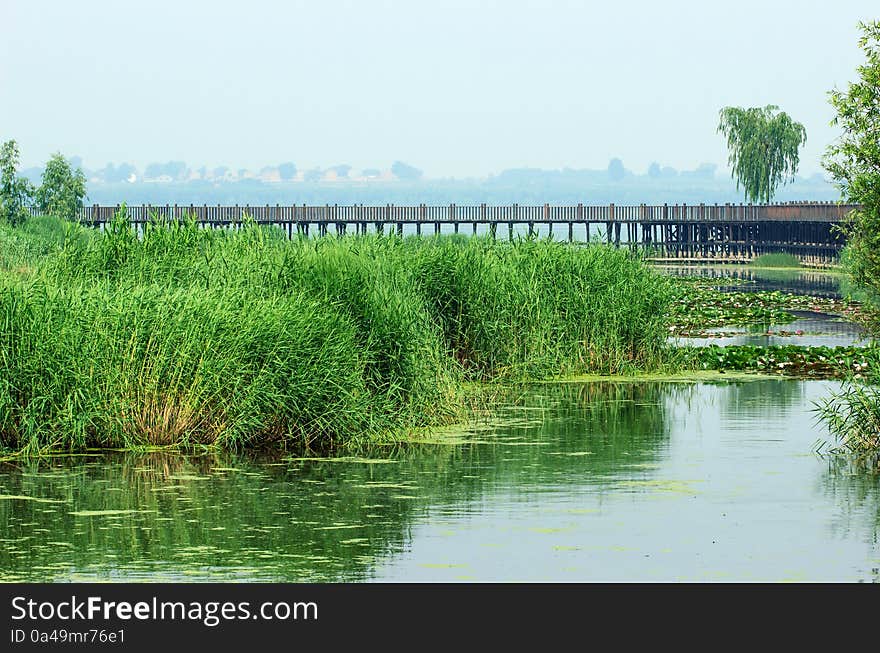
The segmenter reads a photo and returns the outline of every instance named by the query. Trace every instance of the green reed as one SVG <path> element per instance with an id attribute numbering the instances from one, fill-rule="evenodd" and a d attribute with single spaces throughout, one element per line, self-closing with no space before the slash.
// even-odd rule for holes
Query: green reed
<path id="1" fill-rule="evenodd" d="M 630 253 L 601 245 L 583 246 L 540 240 L 495 241 L 489 238 L 358 236 L 288 239 L 280 229 L 246 224 L 235 230 L 201 229 L 194 221 L 150 223 L 138 234 L 121 218 L 101 233 L 72 225 L 42 238 L 30 234 L 34 247 L 16 250 L 21 271 L 0 268 L 0 445 L 9 450 L 160 445 L 239 447 L 261 445 L 321 449 L 348 442 L 369 440 L 396 430 L 448 422 L 462 415 L 465 380 L 532 379 L 592 372 L 619 372 L 657 368 L 666 357 L 664 316 L 671 285 Z"/>
<path id="2" fill-rule="evenodd" d="M 773 268 L 799 268 L 804 267 L 798 257 L 787 253 L 769 253 L 760 255 L 751 260 L 749 264 L 754 267 Z"/>

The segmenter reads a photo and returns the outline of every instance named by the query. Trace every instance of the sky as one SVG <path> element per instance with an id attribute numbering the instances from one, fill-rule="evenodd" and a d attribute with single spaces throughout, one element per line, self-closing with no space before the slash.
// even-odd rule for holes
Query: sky
<path id="1" fill-rule="evenodd" d="M 0 0 L 0 140 L 17 139 L 24 167 L 43 165 L 53 152 L 81 156 L 87 168 L 128 161 L 142 168 L 152 161 L 184 160 L 191 166 L 255 168 L 292 160 L 301 169 L 339 165 L 387 168 L 398 159 L 423 169 L 427 177 L 482 177 L 516 167 L 604 169 L 613 156 L 640 174 L 654 161 L 686 170 L 708 161 L 726 170 L 727 147 L 716 131 L 720 107 L 775 104 L 805 126 L 808 140 L 801 154 L 800 175 L 821 172 L 821 155 L 837 135 L 826 93 L 834 87 L 845 88 L 862 62 L 857 22 L 880 18 L 878 0 L 795 1 L 741 0 L 721 4 L 699 0 L 573 2 L 560 0 L 446 1 L 242 0 L 120 2 L 91 0 Z"/>

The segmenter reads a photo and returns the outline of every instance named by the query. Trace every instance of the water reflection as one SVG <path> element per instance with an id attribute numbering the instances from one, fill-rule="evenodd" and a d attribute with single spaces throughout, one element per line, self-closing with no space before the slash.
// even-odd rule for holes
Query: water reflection
<path id="1" fill-rule="evenodd" d="M 875 476 L 830 468 L 810 451 L 819 434 L 810 409 L 835 384 L 777 379 L 737 383 L 640 382 L 543 385 L 525 391 L 473 425 L 441 434 L 445 443 L 379 449 L 348 459 L 261 458 L 213 455 L 115 454 L 53 459 L 0 469 L 0 565 L 3 580 L 273 580 L 296 581 L 433 580 L 876 579 L 880 494 Z"/>
<path id="2" fill-rule="evenodd" d="M 722 283 L 725 278 L 749 282 L 747 285 L 719 283 L 719 290 L 729 292 L 738 291 L 779 291 L 800 295 L 840 299 L 853 292 L 843 275 L 819 270 L 796 268 L 763 269 L 742 265 L 696 265 L 690 266 L 658 265 L 656 269 L 672 276 L 686 276 L 719 279 Z"/>
<path id="3" fill-rule="evenodd" d="M 873 341 L 861 325 L 843 320 L 839 316 L 813 311 L 789 310 L 796 319 L 785 324 L 751 325 L 744 327 L 729 326 L 706 329 L 706 334 L 713 334 L 703 337 L 671 337 L 667 341 L 676 346 L 742 345 L 759 346 L 825 346 L 829 347 L 846 346 L 869 346 Z"/>

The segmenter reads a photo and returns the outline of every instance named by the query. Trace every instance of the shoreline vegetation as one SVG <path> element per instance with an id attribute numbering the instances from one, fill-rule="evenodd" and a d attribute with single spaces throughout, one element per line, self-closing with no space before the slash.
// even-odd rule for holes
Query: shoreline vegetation
<path id="1" fill-rule="evenodd" d="M 772 253 L 759 255 L 749 262 L 749 266 L 757 268 L 768 268 L 773 269 L 778 268 L 795 269 L 804 267 L 799 259 L 794 255 L 783 253 Z"/>
<path id="2" fill-rule="evenodd" d="M 494 241 L 488 238 L 365 236 L 289 240 L 280 232 L 250 224 L 237 231 L 200 229 L 194 222 L 149 224 L 139 238 L 123 218 L 101 233 L 49 218 L 34 218 L 16 229 L 4 227 L 0 295 L 0 437 L 4 451 L 32 454 L 46 451 L 155 446 L 278 447 L 318 451 L 420 427 L 450 423 L 461 417 L 468 402 L 466 382 L 515 382 L 586 373 L 620 374 L 661 368 L 667 355 L 664 311 L 673 285 L 629 252 L 604 246 L 574 247 L 542 240 Z"/>
<path id="3" fill-rule="evenodd" d="M 877 320 L 857 301 L 805 297 L 781 292 L 719 292 L 718 279 L 664 276 L 629 249 L 522 238 L 511 241 L 486 237 L 378 235 L 288 239 L 281 231 L 246 223 L 239 231 L 203 229 L 191 221 L 148 224 L 139 237 L 121 216 L 102 232 L 50 217 L 34 217 L 15 227 L 0 225 L 0 457 L 108 449 L 276 449 L 324 453 L 340 448 L 426 437 L 424 431 L 463 422 L 515 385 L 595 378 L 746 378 L 761 375 L 869 380 L 880 367 L 880 351 L 874 347 L 736 346 L 674 347 L 669 337 L 702 336 L 717 327 L 786 324 L 797 309 L 833 313 L 868 327 Z"/>

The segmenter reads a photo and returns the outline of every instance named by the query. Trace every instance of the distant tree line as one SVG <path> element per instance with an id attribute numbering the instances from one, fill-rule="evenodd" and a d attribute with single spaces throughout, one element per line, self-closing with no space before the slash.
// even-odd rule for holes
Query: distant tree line
<path id="1" fill-rule="evenodd" d="M 73 168 L 82 168 L 88 179 L 110 184 L 133 183 L 143 181 L 183 182 L 192 181 L 238 181 L 257 178 L 286 182 L 299 179 L 314 183 L 332 177 L 338 180 L 352 179 L 353 166 L 344 163 L 324 168 L 318 167 L 300 169 L 295 163 L 288 161 L 272 166 L 265 166 L 257 172 L 243 168 L 233 169 L 227 166 L 208 167 L 203 165 L 193 171 L 184 161 L 151 162 L 141 172 L 135 165 L 125 162 L 119 164 L 107 163 L 104 167 L 85 171 L 78 156 L 67 159 Z M 402 161 L 394 161 L 390 168 L 391 174 L 399 180 L 414 181 L 422 179 L 423 171 Z M 360 170 L 359 178 L 376 179 L 382 177 L 382 170 L 371 167 Z M 22 176 L 32 182 L 38 181 L 44 171 L 40 168 L 30 168 L 22 171 Z"/>

